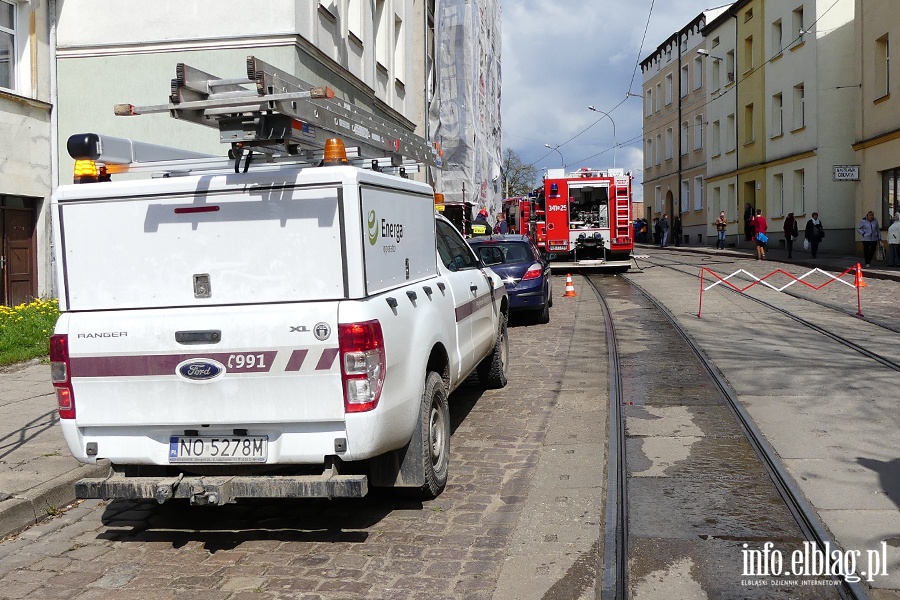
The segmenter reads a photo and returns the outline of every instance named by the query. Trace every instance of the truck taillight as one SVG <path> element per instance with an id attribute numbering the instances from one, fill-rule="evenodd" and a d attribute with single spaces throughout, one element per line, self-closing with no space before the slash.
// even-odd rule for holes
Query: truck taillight
<path id="1" fill-rule="evenodd" d="M 68 336 L 55 334 L 51 336 L 49 349 L 51 369 L 51 380 L 56 390 L 59 414 L 60 419 L 75 419 L 75 408 L 74 399 L 70 377 L 70 363 L 68 347 Z"/>
<path id="2" fill-rule="evenodd" d="M 386 369 L 383 335 L 381 325 L 377 320 L 339 325 L 338 335 L 346 412 L 362 412 L 372 410 L 377 406 L 382 390 Z"/>

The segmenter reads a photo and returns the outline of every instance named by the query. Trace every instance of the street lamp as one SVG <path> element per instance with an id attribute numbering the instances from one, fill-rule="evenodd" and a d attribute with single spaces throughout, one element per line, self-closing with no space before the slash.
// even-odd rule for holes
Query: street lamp
<path id="1" fill-rule="evenodd" d="M 616 135 L 616 128 L 615 123 L 611 116 L 607 113 L 603 111 L 596 109 L 593 105 L 589 105 L 588 109 L 594 112 L 599 112 L 604 116 L 609 119 L 612 124 L 613 128 L 614 146 L 614 162 L 613 166 L 615 169 L 616 163 L 617 147 L 618 145 Z"/>
<path id="2" fill-rule="evenodd" d="M 560 156 L 562 165 L 562 168 L 565 169 L 565 164 L 564 159 L 562 154 L 559 150 L 560 145 L 552 146 L 551 145 L 544 143 L 545 147 L 552 150 L 557 152 Z"/>

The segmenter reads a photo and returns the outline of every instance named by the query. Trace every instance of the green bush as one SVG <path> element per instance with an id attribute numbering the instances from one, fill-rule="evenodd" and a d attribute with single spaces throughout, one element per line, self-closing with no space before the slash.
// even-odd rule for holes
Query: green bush
<path id="1" fill-rule="evenodd" d="M 0 367 L 38 357 L 47 357 L 49 350 L 49 339 L 59 315 L 58 302 L 54 299 L 37 299 L 26 304 L 10 307 L 0 305 Z"/>

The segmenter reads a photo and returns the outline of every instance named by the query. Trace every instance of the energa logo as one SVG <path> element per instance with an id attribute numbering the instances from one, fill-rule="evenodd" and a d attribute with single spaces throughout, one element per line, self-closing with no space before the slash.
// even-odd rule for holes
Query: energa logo
<path id="1" fill-rule="evenodd" d="M 371 210 L 368 215 L 367 221 L 368 229 L 368 238 L 370 245 L 374 246 L 377 242 L 379 234 L 377 217 L 375 211 Z"/>

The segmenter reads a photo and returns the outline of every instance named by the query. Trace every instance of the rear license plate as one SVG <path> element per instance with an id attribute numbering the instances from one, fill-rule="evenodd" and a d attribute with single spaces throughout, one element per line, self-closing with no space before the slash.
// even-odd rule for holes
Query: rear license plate
<path id="1" fill-rule="evenodd" d="M 565 244 L 549 244 L 551 245 L 549 247 L 551 251 L 554 250 L 567 250 L 567 245 Z"/>
<path id="2" fill-rule="evenodd" d="M 224 436 L 220 437 L 206 436 L 170 436 L 169 463 L 176 463 L 221 462 L 264 463 L 267 459 L 267 436 Z"/>

